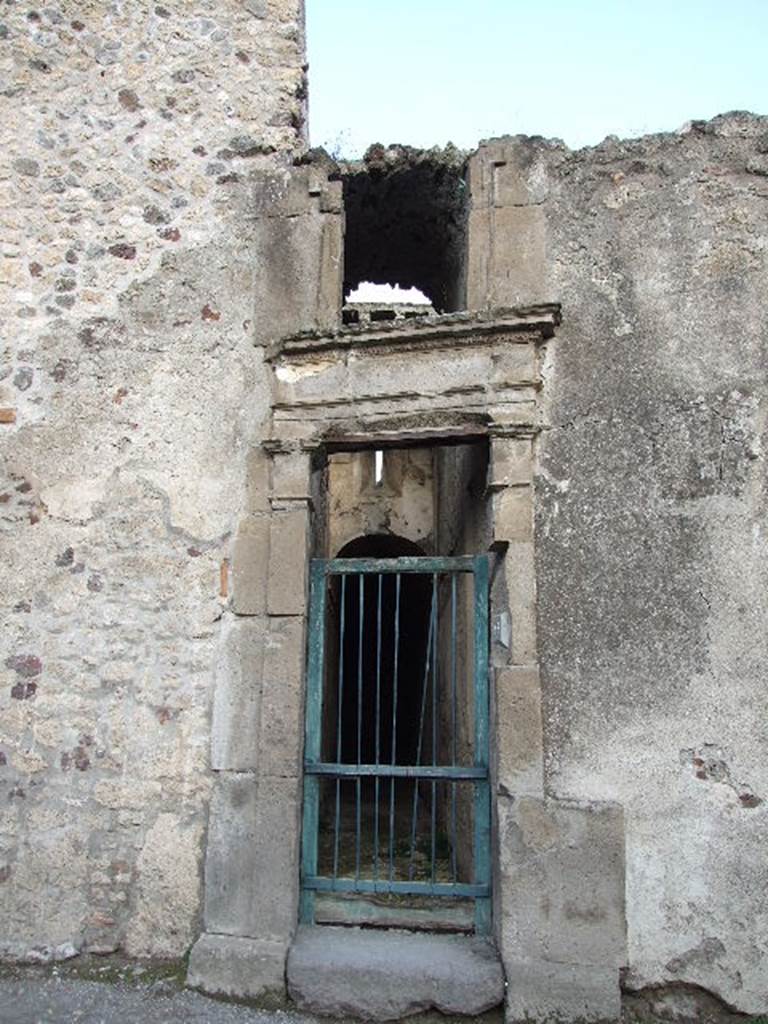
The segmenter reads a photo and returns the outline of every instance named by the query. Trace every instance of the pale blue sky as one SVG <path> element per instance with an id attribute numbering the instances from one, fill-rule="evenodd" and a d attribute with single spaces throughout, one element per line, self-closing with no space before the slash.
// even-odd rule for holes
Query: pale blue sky
<path id="1" fill-rule="evenodd" d="M 624 137 L 679 128 L 685 122 L 740 108 L 768 114 L 768 0 L 442 0 L 306 0 L 310 80 L 310 130 L 312 145 L 324 145 L 346 156 L 360 155 L 370 142 L 401 142 L 422 147 L 450 142 L 472 149 L 482 137 L 520 133 L 559 137 L 572 147 L 596 144 L 609 133 Z"/>

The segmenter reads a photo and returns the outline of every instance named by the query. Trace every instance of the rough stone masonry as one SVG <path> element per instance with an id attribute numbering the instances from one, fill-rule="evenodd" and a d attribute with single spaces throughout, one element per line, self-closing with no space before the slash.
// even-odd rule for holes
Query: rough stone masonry
<path id="1" fill-rule="evenodd" d="M 239 583 L 230 570 L 235 544 L 256 543 L 260 510 L 253 486 L 271 400 L 264 350 L 286 334 L 341 323 L 341 296 L 325 292 L 320 263 L 338 261 L 324 229 L 297 199 L 293 164 L 306 154 L 304 20 L 300 0 L 168 0 L 162 3 L 90 1 L 0 4 L 0 412 L 3 629 L 0 672 L 0 953 L 28 959 L 91 952 L 180 957 L 202 932 L 203 870 L 211 790 L 211 710 L 248 602 L 233 606 L 233 587 L 251 587 L 255 608 L 266 569 Z M 563 324 L 544 351 L 534 472 L 536 610 L 542 707 L 544 799 L 559 808 L 545 819 L 524 791 L 508 791 L 509 813 L 499 824 L 500 871 L 531 885 L 560 871 L 550 852 L 582 828 L 570 804 L 597 802 L 621 812 L 626 876 L 626 934 L 605 938 L 621 951 L 625 992 L 708 992 L 726 1007 L 753 1014 L 768 1012 L 768 839 L 765 668 L 768 658 L 766 514 L 768 119 L 738 112 L 663 135 L 571 152 L 559 142 L 522 138 L 493 140 L 467 161 L 478 191 L 478 168 L 499 165 L 484 206 L 468 210 L 468 243 L 485 247 L 468 286 L 479 309 L 560 302 Z M 547 1019 L 546 992 L 564 979 L 556 934 L 542 930 L 542 966 L 519 976 L 508 1006 L 510 1019 Z M 339 215 L 325 165 L 311 164 L 323 218 Z M 592 935 L 579 905 L 565 892 L 559 909 L 573 931 Z M 513 731 L 520 700 L 501 693 L 498 718 Z M 599 886 L 594 865 L 576 861 L 571 882 Z M 612 952 L 597 944 L 588 968 Z M 514 920 L 497 923 L 511 944 Z"/>

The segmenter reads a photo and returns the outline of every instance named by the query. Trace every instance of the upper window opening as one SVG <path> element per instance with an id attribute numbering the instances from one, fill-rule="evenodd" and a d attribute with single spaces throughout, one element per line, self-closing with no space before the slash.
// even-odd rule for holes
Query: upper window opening
<path id="1" fill-rule="evenodd" d="M 465 309 L 466 213 L 465 160 L 463 154 L 449 146 L 444 150 L 422 151 L 400 146 L 385 148 L 378 145 L 370 148 L 362 162 L 348 163 L 343 170 L 345 215 L 346 219 L 345 240 L 344 294 L 346 301 L 367 301 L 351 297 L 361 284 L 387 285 L 404 290 L 417 289 L 438 313 Z"/>

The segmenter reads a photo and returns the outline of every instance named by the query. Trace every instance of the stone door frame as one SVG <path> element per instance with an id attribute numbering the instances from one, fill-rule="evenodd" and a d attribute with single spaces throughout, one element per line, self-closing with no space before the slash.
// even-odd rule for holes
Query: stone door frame
<path id="1" fill-rule="evenodd" d="M 270 432 L 252 456 L 252 510 L 240 525 L 233 549 L 231 610 L 223 629 L 213 713 L 211 764 L 214 778 L 205 866 L 204 932 L 191 954 L 190 982 L 208 990 L 260 998 L 284 996 L 285 957 L 297 926 L 308 566 L 313 550 L 313 518 L 321 515 L 324 453 L 333 450 L 488 440 L 490 460 L 485 500 L 491 504 L 496 563 L 491 602 L 492 644 L 491 791 L 543 797 L 541 702 L 536 646 L 533 528 L 533 447 L 536 434 L 541 343 L 552 336 L 560 315 L 557 306 L 542 306 L 488 315 L 454 314 L 430 319 L 429 324 L 370 325 L 288 337 L 267 353 L 274 388 Z M 498 843 L 493 846 L 494 930 L 500 945 L 505 896 Z M 498 838 L 498 809 L 493 795 L 494 838 Z"/>

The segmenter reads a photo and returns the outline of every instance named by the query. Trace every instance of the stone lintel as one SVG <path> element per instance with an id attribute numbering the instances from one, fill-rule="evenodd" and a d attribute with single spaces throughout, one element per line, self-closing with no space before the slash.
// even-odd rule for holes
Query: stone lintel
<path id="1" fill-rule="evenodd" d="M 374 447 L 382 449 L 448 445 L 484 440 L 488 435 L 488 429 L 485 424 L 477 423 L 419 427 L 403 424 L 402 429 L 393 428 L 390 422 L 389 426 L 377 430 L 374 423 L 369 431 L 354 432 L 354 428 L 348 433 L 337 428 L 326 435 L 324 441 L 326 448 L 332 452 L 352 451 Z"/>

